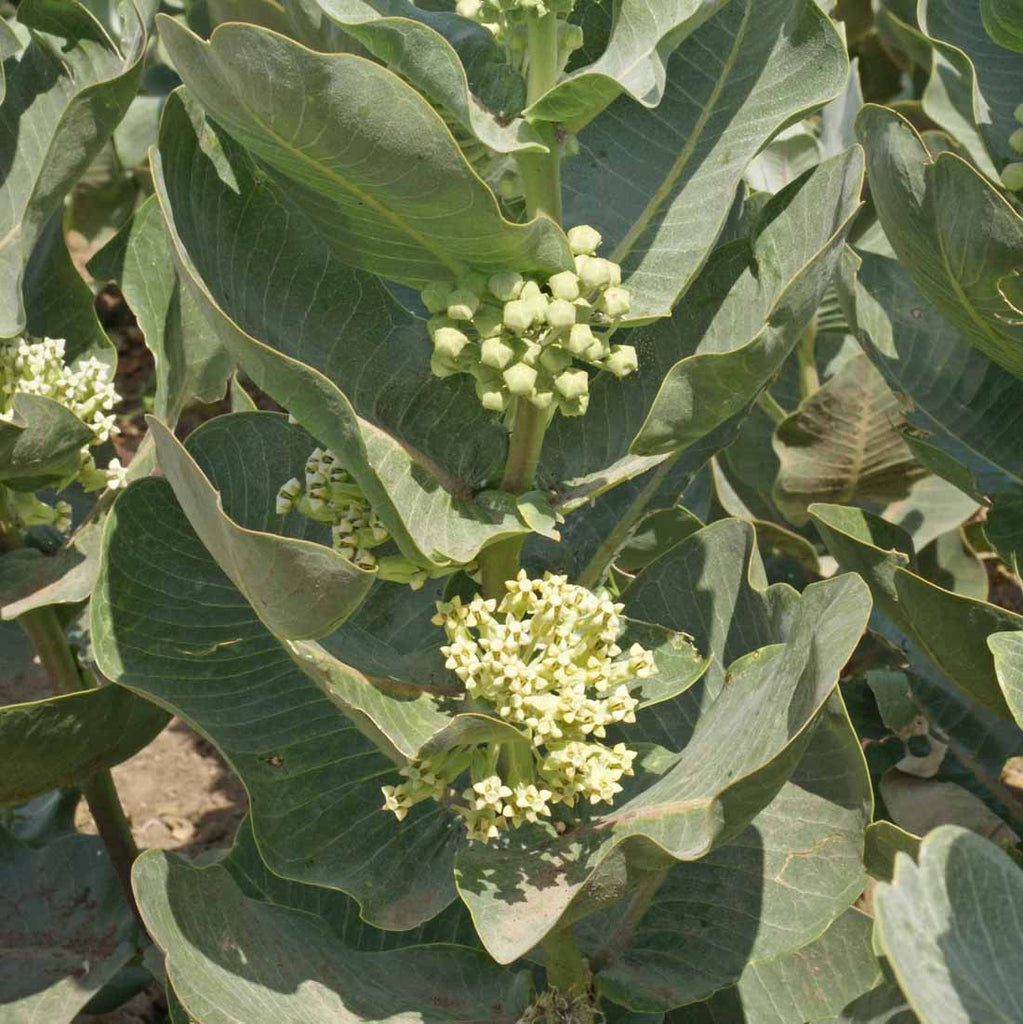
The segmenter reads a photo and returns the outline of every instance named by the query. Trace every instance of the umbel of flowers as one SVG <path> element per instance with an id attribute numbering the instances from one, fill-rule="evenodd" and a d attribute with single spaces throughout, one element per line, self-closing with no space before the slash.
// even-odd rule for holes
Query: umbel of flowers
<path id="1" fill-rule="evenodd" d="M 619 645 L 622 608 L 603 590 L 593 592 L 550 573 L 532 580 L 521 570 L 500 602 L 478 596 L 466 603 L 459 598 L 439 603 L 434 622 L 444 628 L 449 642 L 442 649 L 447 667 L 461 680 L 470 708 L 499 717 L 515 728 L 519 738 L 480 745 L 457 746 L 400 768 L 404 783 L 383 787 L 384 807 L 401 820 L 416 803 L 429 799 L 449 804 L 464 820 L 469 838 L 485 842 L 498 836 L 502 830 L 550 817 L 554 804 L 611 803 L 622 788 L 621 777 L 632 774 L 636 753 L 623 743 L 605 744 L 608 726 L 634 723 L 638 700 L 630 694 L 630 681 L 646 678 L 657 671 L 652 653 L 636 643 L 626 652 Z"/>
<path id="2" fill-rule="evenodd" d="M 15 418 L 14 399 L 17 394 L 33 395 L 49 399 L 61 405 L 91 429 L 93 437 L 82 450 L 80 469 L 64 486 L 76 480 L 87 490 L 122 487 L 126 481 L 126 471 L 115 458 L 103 470 L 97 467 L 89 448 L 106 442 L 116 430 L 116 418 L 113 410 L 120 398 L 114 387 L 110 367 L 95 358 L 82 359 L 72 367 L 65 362 L 65 340 L 45 338 L 37 342 L 18 339 L 0 345 L 0 419 L 11 423 Z M 6 503 L 22 526 L 51 525 L 64 532 L 71 527 L 71 510 L 67 502 L 59 501 L 51 507 L 30 494 L 11 491 L 6 497 Z"/>
<path id="3" fill-rule="evenodd" d="M 630 310 L 630 294 L 622 285 L 619 265 L 595 255 L 602 236 L 586 225 L 574 227 L 567 235 L 575 258 L 575 270 L 559 272 L 541 281 L 512 272 L 492 275 L 470 274 L 454 285 L 434 283 L 422 291 L 422 300 L 433 315 L 428 324 L 434 348 L 431 367 L 439 378 L 463 372 L 474 377 L 480 402 L 489 410 L 503 412 L 516 397 L 552 413 L 556 409 L 569 416 L 583 415 L 588 407 L 590 375 L 587 366 L 623 377 L 637 370 L 637 355 L 632 345 L 610 345 L 609 330 Z"/>

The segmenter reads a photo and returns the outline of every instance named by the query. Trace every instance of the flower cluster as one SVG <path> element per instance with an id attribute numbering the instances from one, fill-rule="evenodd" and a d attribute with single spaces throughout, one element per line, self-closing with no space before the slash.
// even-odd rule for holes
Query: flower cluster
<path id="1" fill-rule="evenodd" d="M 372 550 L 389 541 L 390 535 L 373 511 L 363 492 L 332 451 L 316 448 L 307 459 L 303 482 L 296 478 L 289 479 L 279 490 L 276 501 L 276 511 L 280 516 L 296 510 L 306 517 L 330 525 L 334 549 L 359 567 L 369 569 L 378 565 Z"/>
<path id="2" fill-rule="evenodd" d="M 1001 180 L 1006 189 L 1013 192 L 1023 191 L 1023 162 L 1012 162 L 1005 166 L 1001 173 Z M 1013 151 L 1023 155 L 1023 127 L 1013 132 L 1009 139 L 1009 144 Z M 1023 124 L 1023 103 L 1016 108 L 1014 116 L 1017 122 Z"/>
<path id="3" fill-rule="evenodd" d="M 543 17 L 554 13 L 558 18 L 558 70 L 563 70 L 573 52 L 583 46 L 583 29 L 566 21 L 575 6 L 575 0 L 457 0 L 456 9 L 458 14 L 484 25 L 505 48 L 510 64 L 520 71 L 524 71 L 528 48 L 528 19 Z"/>
<path id="4" fill-rule="evenodd" d="M 567 416 L 583 415 L 589 403 L 589 372 L 574 363 L 579 360 L 623 378 L 637 369 L 636 349 L 628 345 L 610 345 L 606 331 L 630 310 L 630 294 L 621 284 L 620 266 L 595 254 L 602 238 L 591 226 L 577 226 L 567 234 L 575 257 L 575 270 L 556 273 L 542 283 L 513 272 L 496 274 L 487 279 L 473 274 L 453 286 L 439 283 L 428 286 L 421 295 L 432 317 L 428 325 L 434 348 L 431 367 L 439 378 L 463 372 L 475 377 L 477 394 L 485 408 L 502 413 L 513 398 L 523 398 L 544 411 L 558 409 Z"/>
<path id="5" fill-rule="evenodd" d="M 617 642 L 622 630 L 621 609 L 603 590 L 595 593 L 550 573 L 534 581 L 522 570 L 500 602 L 477 596 L 466 604 L 458 598 L 440 604 L 433 622 L 444 627 L 449 643 L 442 648 L 447 666 L 461 681 L 474 706 L 495 714 L 514 727 L 520 739 L 470 748 L 458 747 L 402 768 L 403 784 L 384 787 L 385 807 L 401 820 L 412 806 L 427 798 L 442 801 L 460 775 L 468 771 L 470 781 L 453 808 L 464 818 L 469 838 L 484 841 L 496 837 L 502 829 L 550 817 L 553 804 L 574 807 L 578 801 L 611 803 L 622 788 L 621 777 L 632 774 L 635 755 L 624 743 L 602 744 L 611 725 L 633 723 L 638 702 L 628 689 L 631 680 L 647 678 L 657 671 L 652 653 L 636 643 L 625 653 Z"/>
<path id="6" fill-rule="evenodd" d="M 65 362 L 65 340 L 45 338 L 37 343 L 19 339 L 0 345 L 0 419 L 10 422 L 14 419 L 14 399 L 17 394 L 38 396 L 57 402 L 91 429 L 94 438 L 82 449 L 80 466 L 74 478 L 88 491 L 104 488 L 116 489 L 126 485 L 126 470 L 115 457 L 103 470 L 97 467 L 88 447 L 106 442 L 117 431 L 114 407 L 120 399 L 114 387 L 110 366 L 94 358 L 83 359 L 72 367 Z M 65 501 L 49 506 L 32 495 L 24 494 L 10 498 L 11 509 L 22 526 L 51 525 L 64 533 L 71 527 L 70 507 Z"/>

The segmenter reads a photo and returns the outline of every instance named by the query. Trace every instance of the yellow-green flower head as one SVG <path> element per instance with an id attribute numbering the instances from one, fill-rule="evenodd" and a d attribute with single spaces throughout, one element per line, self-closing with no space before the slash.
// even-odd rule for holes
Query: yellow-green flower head
<path id="1" fill-rule="evenodd" d="M 439 796 L 468 767 L 472 783 L 461 792 L 462 802 L 448 800 L 464 819 L 469 837 L 480 842 L 495 838 L 508 825 L 516 827 L 550 817 L 553 804 L 611 803 L 622 789 L 621 778 L 632 774 L 635 754 L 622 743 L 604 745 L 608 727 L 635 723 L 638 703 L 628 684 L 657 672 L 652 652 L 635 643 L 625 652 L 617 643 L 623 629 L 622 608 L 604 591 L 593 592 L 551 572 L 533 580 L 522 570 L 500 601 L 481 597 L 439 603 L 434 623 L 443 627 L 449 642 L 441 648 L 447 668 L 457 676 L 474 706 L 486 708 L 515 728 L 522 741 L 471 750 L 450 751 L 402 770 L 410 782 L 384 788 L 385 808 L 400 818 L 418 801 Z M 425 785 L 415 781 L 424 776 L 430 781 Z"/>

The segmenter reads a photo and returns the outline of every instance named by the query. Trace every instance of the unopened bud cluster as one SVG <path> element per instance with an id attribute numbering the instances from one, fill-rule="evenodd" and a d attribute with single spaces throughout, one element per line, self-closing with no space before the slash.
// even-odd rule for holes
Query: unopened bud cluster
<path id="1" fill-rule="evenodd" d="M 37 343 L 20 339 L 0 344 L 0 419 L 11 423 L 15 419 L 14 399 L 17 394 L 38 396 L 58 403 L 91 429 L 94 438 L 82 449 L 80 466 L 74 477 L 87 491 L 105 488 L 116 489 L 125 485 L 127 471 L 115 457 L 104 470 L 97 467 L 88 447 L 106 442 L 117 429 L 114 408 L 120 398 L 115 389 L 110 368 L 98 359 L 88 358 L 71 367 L 65 362 L 65 340 L 45 338 Z M 24 494 L 10 497 L 9 503 L 21 526 L 51 525 L 64 533 L 71 527 L 70 507 L 65 501 L 49 506 L 32 495 Z"/>
<path id="2" fill-rule="evenodd" d="M 622 285 L 619 265 L 595 255 L 602 237 L 587 225 L 571 229 L 568 236 L 575 258 L 575 270 L 556 273 L 541 283 L 517 273 L 499 273 L 488 278 L 473 273 L 453 286 L 435 282 L 422 291 L 423 301 L 433 315 L 428 325 L 434 348 L 431 367 L 439 378 L 463 372 L 475 377 L 477 393 L 485 409 L 502 413 L 514 398 L 527 400 L 540 409 L 576 416 L 585 413 L 589 400 L 589 373 L 576 360 L 623 377 L 637 370 L 636 350 L 630 345 L 610 345 L 606 331 L 630 311 L 630 294 Z"/>
<path id="3" fill-rule="evenodd" d="M 402 768 L 403 784 L 383 787 L 385 806 L 401 820 L 412 806 L 428 798 L 443 802 L 458 778 L 468 771 L 469 785 L 451 805 L 465 820 L 469 839 L 484 841 L 497 837 L 502 829 L 550 817 L 554 804 L 611 803 L 622 788 L 621 777 L 632 774 L 636 754 L 623 743 L 603 744 L 609 726 L 633 723 L 638 702 L 628 689 L 631 680 L 647 678 L 657 671 L 652 652 L 635 643 L 626 653 L 617 642 L 622 631 L 621 608 L 603 590 L 595 593 L 548 572 L 542 579 L 531 579 L 521 570 L 500 602 L 478 596 L 466 603 L 457 598 L 439 605 L 433 622 L 444 627 L 449 643 L 442 648 L 447 666 L 461 681 L 473 706 L 489 711 L 516 728 L 521 740 L 483 746 L 455 748 Z"/>
<path id="4" fill-rule="evenodd" d="M 360 487 L 340 463 L 334 452 L 316 447 L 305 464 L 304 481 L 292 477 L 281 487 L 276 497 L 276 513 L 282 516 L 295 510 L 306 517 L 331 526 L 333 547 L 347 559 L 362 568 L 374 568 L 378 562 L 372 550 L 389 541 L 390 534 L 375 514 Z"/>
<path id="5" fill-rule="evenodd" d="M 563 70 L 573 52 L 583 46 L 583 31 L 580 26 L 565 21 L 575 7 L 575 0 L 458 0 L 456 10 L 458 14 L 482 24 L 494 34 L 496 40 L 505 47 L 511 66 L 524 70 L 528 49 L 528 20 L 553 14 L 558 17 L 558 71 Z"/>
<path id="6" fill-rule="evenodd" d="M 1015 192 L 1023 191 L 1023 161 L 1010 163 L 1004 167 L 1001 173 L 1001 180 L 1006 189 Z M 1023 126 L 1013 132 L 1009 139 L 1009 144 L 1014 152 L 1023 155 Z M 1017 122 L 1023 124 L 1023 103 L 1016 108 L 1014 116 Z"/>

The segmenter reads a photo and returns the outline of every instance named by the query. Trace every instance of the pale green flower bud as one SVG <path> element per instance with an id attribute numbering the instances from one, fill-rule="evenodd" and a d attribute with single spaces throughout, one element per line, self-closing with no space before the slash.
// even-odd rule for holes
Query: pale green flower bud
<path id="1" fill-rule="evenodd" d="M 502 308 L 490 305 L 485 305 L 478 310 L 472 323 L 481 339 L 483 339 L 500 335 L 503 325 L 503 312 Z"/>
<path id="2" fill-rule="evenodd" d="M 433 342 L 436 353 L 451 360 L 457 359 L 469 340 L 463 332 L 453 327 L 441 327 L 433 333 Z"/>
<path id="3" fill-rule="evenodd" d="M 454 320 L 472 320 L 480 303 L 478 295 L 464 288 L 459 288 L 451 293 L 447 310 L 447 315 Z"/>
<path id="4" fill-rule="evenodd" d="M 518 298 L 523 288 L 524 282 L 522 275 L 514 272 L 493 274 L 490 278 L 488 284 L 489 289 L 494 296 L 503 302 L 507 302 Z"/>
<path id="5" fill-rule="evenodd" d="M 570 369 L 563 372 L 556 378 L 555 383 L 558 392 L 566 399 L 576 399 L 589 391 L 589 377 L 585 370 L 580 369 L 576 370 Z"/>
<path id="6" fill-rule="evenodd" d="M 549 303 L 546 312 L 546 319 L 552 328 L 561 329 L 572 327 L 576 322 L 576 308 L 571 302 L 560 299 L 556 299 Z"/>
<path id="7" fill-rule="evenodd" d="M 567 234 L 568 239 L 571 250 L 575 255 L 592 255 L 599 247 L 602 241 L 602 235 L 589 225 L 579 225 L 570 229 Z"/>
<path id="8" fill-rule="evenodd" d="M 1023 128 L 1015 130 L 1010 136 L 1009 141 L 1010 146 L 1016 153 L 1023 154 Z"/>
<path id="9" fill-rule="evenodd" d="M 584 33 L 582 28 L 575 24 L 561 21 L 558 25 L 558 42 L 559 50 L 563 51 L 566 55 L 582 47 L 584 42 Z"/>
<path id="10" fill-rule="evenodd" d="M 560 399 L 558 405 L 559 409 L 564 416 L 569 417 L 575 417 L 584 415 L 587 411 L 590 399 L 590 395 L 589 392 L 573 399 Z"/>
<path id="11" fill-rule="evenodd" d="M 536 407 L 542 410 L 547 410 L 551 408 L 554 402 L 555 397 L 554 392 L 545 390 L 541 391 L 537 390 L 529 397 L 529 401 Z"/>
<path id="12" fill-rule="evenodd" d="M 607 369 L 617 377 L 622 378 L 638 370 L 638 361 L 635 347 L 628 345 L 616 345 L 611 348 L 611 353 L 606 359 L 604 364 Z"/>
<path id="13" fill-rule="evenodd" d="M 431 282 L 420 294 L 424 304 L 430 312 L 436 314 L 445 312 L 449 304 L 449 297 L 451 293 L 451 286 L 445 283 L 437 282 Z"/>
<path id="14" fill-rule="evenodd" d="M 589 325 L 576 323 L 571 329 L 566 346 L 571 353 L 579 357 L 583 357 L 597 339 Z"/>
<path id="15" fill-rule="evenodd" d="M 533 312 L 529 303 L 519 298 L 505 303 L 503 313 L 503 323 L 513 333 L 521 335 L 531 327 L 533 322 Z"/>
<path id="16" fill-rule="evenodd" d="M 598 257 L 587 257 L 579 273 L 579 276 L 583 286 L 589 290 L 604 288 L 612 284 L 614 277 L 614 266 L 611 262 Z"/>
<path id="17" fill-rule="evenodd" d="M 510 364 L 515 355 L 514 349 L 500 338 L 498 337 L 484 340 L 481 347 L 481 355 L 480 360 L 484 365 L 497 370 L 503 370 Z"/>
<path id="18" fill-rule="evenodd" d="M 541 290 L 539 284 L 533 280 L 527 280 L 524 283 L 519 297 L 524 300 L 533 300 L 541 296 Z"/>
<path id="19" fill-rule="evenodd" d="M 296 478 L 292 478 L 281 487 L 276 498 L 276 514 L 281 515 L 288 514 L 295 506 L 296 501 L 302 490 L 302 483 Z"/>
<path id="20" fill-rule="evenodd" d="M 527 340 L 523 340 L 520 344 L 521 352 L 519 360 L 529 366 L 536 366 L 544 348 L 538 342 Z"/>
<path id="21" fill-rule="evenodd" d="M 479 395 L 482 406 L 489 411 L 503 413 L 507 407 L 507 400 L 503 391 L 499 390 L 485 390 Z"/>
<path id="22" fill-rule="evenodd" d="M 503 378 L 510 393 L 516 396 L 528 395 L 534 388 L 538 372 L 532 367 L 521 362 L 515 364 L 504 371 Z"/>
<path id="23" fill-rule="evenodd" d="M 1008 163 L 1001 172 L 1001 180 L 1006 189 L 1013 192 L 1017 192 L 1023 190 L 1023 162 Z"/>
<path id="24" fill-rule="evenodd" d="M 463 17 L 475 20 L 478 18 L 482 5 L 481 0 L 458 0 L 456 7 L 456 12 Z"/>
<path id="25" fill-rule="evenodd" d="M 572 302 L 579 298 L 580 294 L 578 276 L 571 271 L 564 271 L 552 276 L 548 281 L 548 286 L 552 295 L 556 299 Z"/>
<path id="26" fill-rule="evenodd" d="M 611 286 L 602 294 L 600 305 L 603 311 L 612 319 L 616 319 L 626 315 L 630 310 L 631 296 L 627 289 L 621 287 Z"/>

